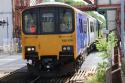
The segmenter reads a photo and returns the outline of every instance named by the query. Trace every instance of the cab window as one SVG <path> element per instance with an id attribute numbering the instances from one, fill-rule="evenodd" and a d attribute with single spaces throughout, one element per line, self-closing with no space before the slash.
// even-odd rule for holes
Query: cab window
<path id="1" fill-rule="evenodd" d="M 41 16 L 41 24 L 42 32 L 45 33 L 55 32 L 55 26 L 54 13 L 52 12 L 43 12 Z"/>
<path id="2" fill-rule="evenodd" d="M 72 14 L 71 10 L 65 9 L 64 9 L 60 12 L 59 16 L 60 20 L 60 31 L 63 32 L 71 32 L 72 30 Z"/>
<path id="3" fill-rule="evenodd" d="M 24 19 L 24 31 L 27 33 L 36 33 L 37 31 L 37 24 L 36 20 L 37 22 L 36 12 L 31 11 L 27 11 L 27 13 L 26 11 L 23 19 Z"/>

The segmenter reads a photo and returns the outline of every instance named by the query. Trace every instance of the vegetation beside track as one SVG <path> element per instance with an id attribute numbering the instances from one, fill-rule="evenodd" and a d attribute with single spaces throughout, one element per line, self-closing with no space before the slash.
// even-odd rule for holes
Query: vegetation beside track
<path id="1" fill-rule="evenodd" d="M 102 62 L 98 63 L 97 71 L 96 75 L 92 76 L 90 80 L 89 78 L 89 83 L 106 83 L 106 71 L 108 67 L 111 67 L 112 63 L 112 52 L 115 46 L 116 46 L 116 41 L 117 43 L 116 37 L 114 32 L 110 33 L 108 37 L 108 42 L 106 38 L 102 38 L 98 39 L 97 43 L 96 41 L 96 46 L 98 50 L 99 51 L 103 53 L 99 56 L 102 57 L 104 60 Z"/>

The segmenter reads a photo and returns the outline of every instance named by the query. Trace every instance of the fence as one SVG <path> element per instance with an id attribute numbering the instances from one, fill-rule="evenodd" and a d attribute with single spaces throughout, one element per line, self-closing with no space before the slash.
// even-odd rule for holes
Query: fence
<path id="1" fill-rule="evenodd" d="M 122 83 L 121 76 L 121 70 L 118 64 L 116 64 L 111 67 L 112 68 L 107 69 L 106 76 L 106 83 Z"/>

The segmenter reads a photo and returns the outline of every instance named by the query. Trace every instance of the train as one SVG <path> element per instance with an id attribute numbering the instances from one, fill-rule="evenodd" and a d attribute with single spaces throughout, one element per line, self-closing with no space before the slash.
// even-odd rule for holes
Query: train
<path id="1" fill-rule="evenodd" d="M 36 5 L 32 6 L 24 10 L 23 9 L 21 22 L 22 42 L 22 55 L 24 60 L 27 60 L 27 66 L 29 71 L 38 74 L 45 72 L 46 75 L 46 73 L 50 73 L 56 70 L 56 71 L 66 73 L 72 72 L 77 70 L 83 62 L 85 59 L 87 55 L 89 50 L 95 47 L 94 43 L 99 36 L 100 27 L 102 23 L 100 21 L 93 17 L 89 15 L 84 11 L 80 11 L 80 10 L 74 7 L 64 3 L 56 2 L 45 2 L 47 3 L 43 3 Z"/>

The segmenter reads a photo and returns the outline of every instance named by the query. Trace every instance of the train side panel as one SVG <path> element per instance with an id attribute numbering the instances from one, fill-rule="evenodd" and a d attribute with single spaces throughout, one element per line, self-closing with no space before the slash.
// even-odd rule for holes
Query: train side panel
<path id="1" fill-rule="evenodd" d="M 78 55 L 82 55 L 80 54 L 82 53 L 85 51 L 87 44 L 87 19 L 86 15 L 85 15 L 81 13 L 77 13 L 76 18 L 76 31 L 77 35 L 76 33 L 77 39 L 77 51 L 78 49 L 77 53 Z"/>

